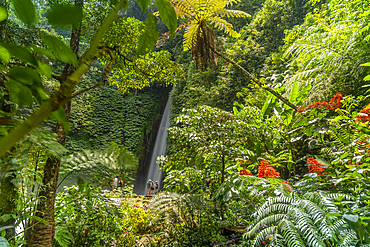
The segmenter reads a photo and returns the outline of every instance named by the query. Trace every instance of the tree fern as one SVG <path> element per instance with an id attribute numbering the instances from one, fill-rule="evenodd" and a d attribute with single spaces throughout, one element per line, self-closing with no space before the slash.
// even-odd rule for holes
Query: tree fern
<path id="1" fill-rule="evenodd" d="M 266 202 L 258 208 L 254 214 L 255 220 L 248 229 L 244 237 L 249 238 L 254 237 L 253 246 L 258 246 L 262 240 L 262 236 L 266 236 L 262 232 L 261 227 L 266 226 L 270 229 L 274 229 L 273 234 L 272 241 L 279 246 L 326 246 L 328 241 L 338 242 L 338 233 L 339 225 L 344 221 L 335 221 L 327 216 L 328 213 L 326 203 L 328 200 L 323 193 L 315 192 L 311 192 L 306 194 L 301 198 L 282 196 L 278 197 L 268 198 Z M 282 239 L 278 238 L 282 235 Z"/>
<path id="2" fill-rule="evenodd" d="M 356 242 L 356 233 L 354 231 L 350 230 L 351 231 L 347 231 L 345 235 L 340 241 L 338 245 L 338 247 L 342 247 L 355 246 L 358 241 L 358 239 Z"/>

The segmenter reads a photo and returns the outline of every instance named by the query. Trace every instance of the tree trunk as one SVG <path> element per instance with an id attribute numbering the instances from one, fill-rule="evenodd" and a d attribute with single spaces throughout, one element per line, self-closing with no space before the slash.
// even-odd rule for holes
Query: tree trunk
<path id="1" fill-rule="evenodd" d="M 37 206 L 36 216 L 44 219 L 48 223 L 47 225 L 33 220 L 32 224 L 33 226 L 30 237 L 29 246 L 39 246 L 52 247 L 55 233 L 55 219 L 54 212 L 55 196 L 58 185 L 58 179 L 61 161 L 58 157 L 49 157 L 45 165 L 44 171 L 43 184 L 40 189 L 39 195 L 40 201 Z M 71 35 L 70 46 L 76 55 L 78 56 L 78 52 L 81 30 L 81 25 L 76 28 L 74 28 Z M 62 124 L 58 123 L 56 126 L 55 132 L 57 135 L 57 142 L 64 146 L 66 138 L 66 133 Z M 75 69 L 71 64 L 67 64 L 64 69 L 60 78 L 61 86 L 65 81 L 66 79 L 72 75 Z M 66 119 L 68 122 L 71 109 L 71 99 L 63 107 L 65 111 Z M 75 5 L 82 7 L 83 3 L 83 0 L 75 0 Z"/>
<path id="2" fill-rule="evenodd" d="M 73 92 L 82 75 L 88 72 L 92 63 L 103 53 L 101 52 L 97 53 L 97 50 L 104 35 L 115 19 L 119 10 L 127 4 L 127 0 L 120 0 L 112 10 L 108 17 L 104 21 L 92 40 L 90 47 L 79 60 L 79 64 L 76 70 L 61 86 L 57 92 L 53 93 L 51 97 L 46 101 L 25 120 L 19 124 L 6 136 L 0 139 L 0 157 L 3 157 L 6 153 L 12 147 L 39 124 L 54 111 L 58 110 L 60 106 L 62 106 L 69 100 L 74 97 Z"/>
<path id="3" fill-rule="evenodd" d="M 13 214 L 16 209 L 17 192 L 17 188 L 12 182 L 12 180 L 16 178 L 14 171 L 8 171 L 5 173 L 12 173 L 6 177 L 4 176 L 1 181 L 0 194 L 0 216 L 7 214 Z M 5 226 L 14 226 L 15 220 L 13 217 L 9 217 L 11 218 L 4 222 L 0 220 L 0 227 Z M 6 232 L 5 239 L 9 239 L 13 237 L 15 233 L 14 228 L 10 228 L 12 229 L 7 229 Z M 14 242 L 14 237 L 13 240 L 9 242 Z"/>
<path id="4" fill-rule="evenodd" d="M 286 98 L 284 97 L 274 90 L 267 85 L 258 80 L 256 77 L 251 74 L 240 65 L 234 61 L 226 55 L 216 50 L 214 47 L 210 46 L 211 50 L 216 54 L 235 66 L 253 82 L 265 90 L 271 93 L 272 94 L 284 103 L 293 109 L 297 111 L 298 107 L 292 103 Z"/>

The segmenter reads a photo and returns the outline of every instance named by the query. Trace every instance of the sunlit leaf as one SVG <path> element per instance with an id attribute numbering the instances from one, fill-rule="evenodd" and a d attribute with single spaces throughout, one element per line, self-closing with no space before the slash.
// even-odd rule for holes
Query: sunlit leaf
<path id="1" fill-rule="evenodd" d="M 44 55 L 49 58 L 54 59 L 55 59 L 55 58 L 54 54 L 50 51 L 46 49 L 40 47 L 34 46 L 32 46 L 32 48 L 35 52 L 39 54 Z"/>
<path id="2" fill-rule="evenodd" d="M 0 47 L 0 58 L 3 62 L 4 64 L 8 64 L 10 60 L 10 55 L 7 49 L 1 46 Z"/>
<path id="3" fill-rule="evenodd" d="M 0 7 L 0 22 L 5 20 L 6 18 L 7 20 L 7 16 L 8 16 L 6 8 L 2 7 Z"/>
<path id="4" fill-rule="evenodd" d="M 30 26 L 32 24 L 36 21 L 36 9 L 32 1 L 30 0 L 13 0 L 13 3 L 14 9 L 17 15 L 22 22 Z"/>
<path id="5" fill-rule="evenodd" d="M 48 65 L 44 63 L 39 62 L 38 67 L 38 69 L 40 72 L 41 73 L 45 76 L 47 77 L 45 78 L 51 79 L 52 71 L 49 65 Z"/>

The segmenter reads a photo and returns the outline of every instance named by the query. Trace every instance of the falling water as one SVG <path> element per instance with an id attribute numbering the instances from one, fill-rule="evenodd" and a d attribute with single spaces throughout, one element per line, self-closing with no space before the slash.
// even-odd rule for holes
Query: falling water
<path id="1" fill-rule="evenodd" d="M 166 152 L 167 142 L 166 140 L 168 135 L 167 130 L 169 127 L 170 121 L 169 114 L 170 116 L 170 111 L 171 99 L 168 99 L 165 109 L 162 116 L 158 132 L 156 138 L 155 143 L 148 170 L 147 176 L 145 181 L 143 181 L 143 177 L 137 178 L 134 190 L 135 194 L 147 194 L 146 183 L 150 178 L 153 181 L 157 181 L 161 184 L 162 179 L 163 175 L 162 171 L 159 171 L 159 166 L 156 162 L 156 159 L 158 156 L 165 155 Z"/>

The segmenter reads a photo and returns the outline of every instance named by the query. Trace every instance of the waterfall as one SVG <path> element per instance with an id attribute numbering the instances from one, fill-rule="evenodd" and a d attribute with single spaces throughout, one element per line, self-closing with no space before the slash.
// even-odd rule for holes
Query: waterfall
<path id="1" fill-rule="evenodd" d="M 169 127 L 170 121 L 169 114 L 170 116 L 170 111 L 171 99 L 168 99 L 165 109 L 162 116 L 157 135 L 155 141 L 155 143 L 147 173 L 146 180 L 144 176 L 138 176 L 135 182 L 134 192 L 137 194 L 142 194 L 147 195 L 146 182 L 150 179 L 153 181 L 158 181 L 161 188 L 161 184 L 163 177 L 162 171 L 159 171 L 159 166 L 156 162 L 156 159 L 158 156 L 165 155 L 166 151 L 167 143 L 167 139 L 166 141 L 168 135 L 167 130 Z"/>

